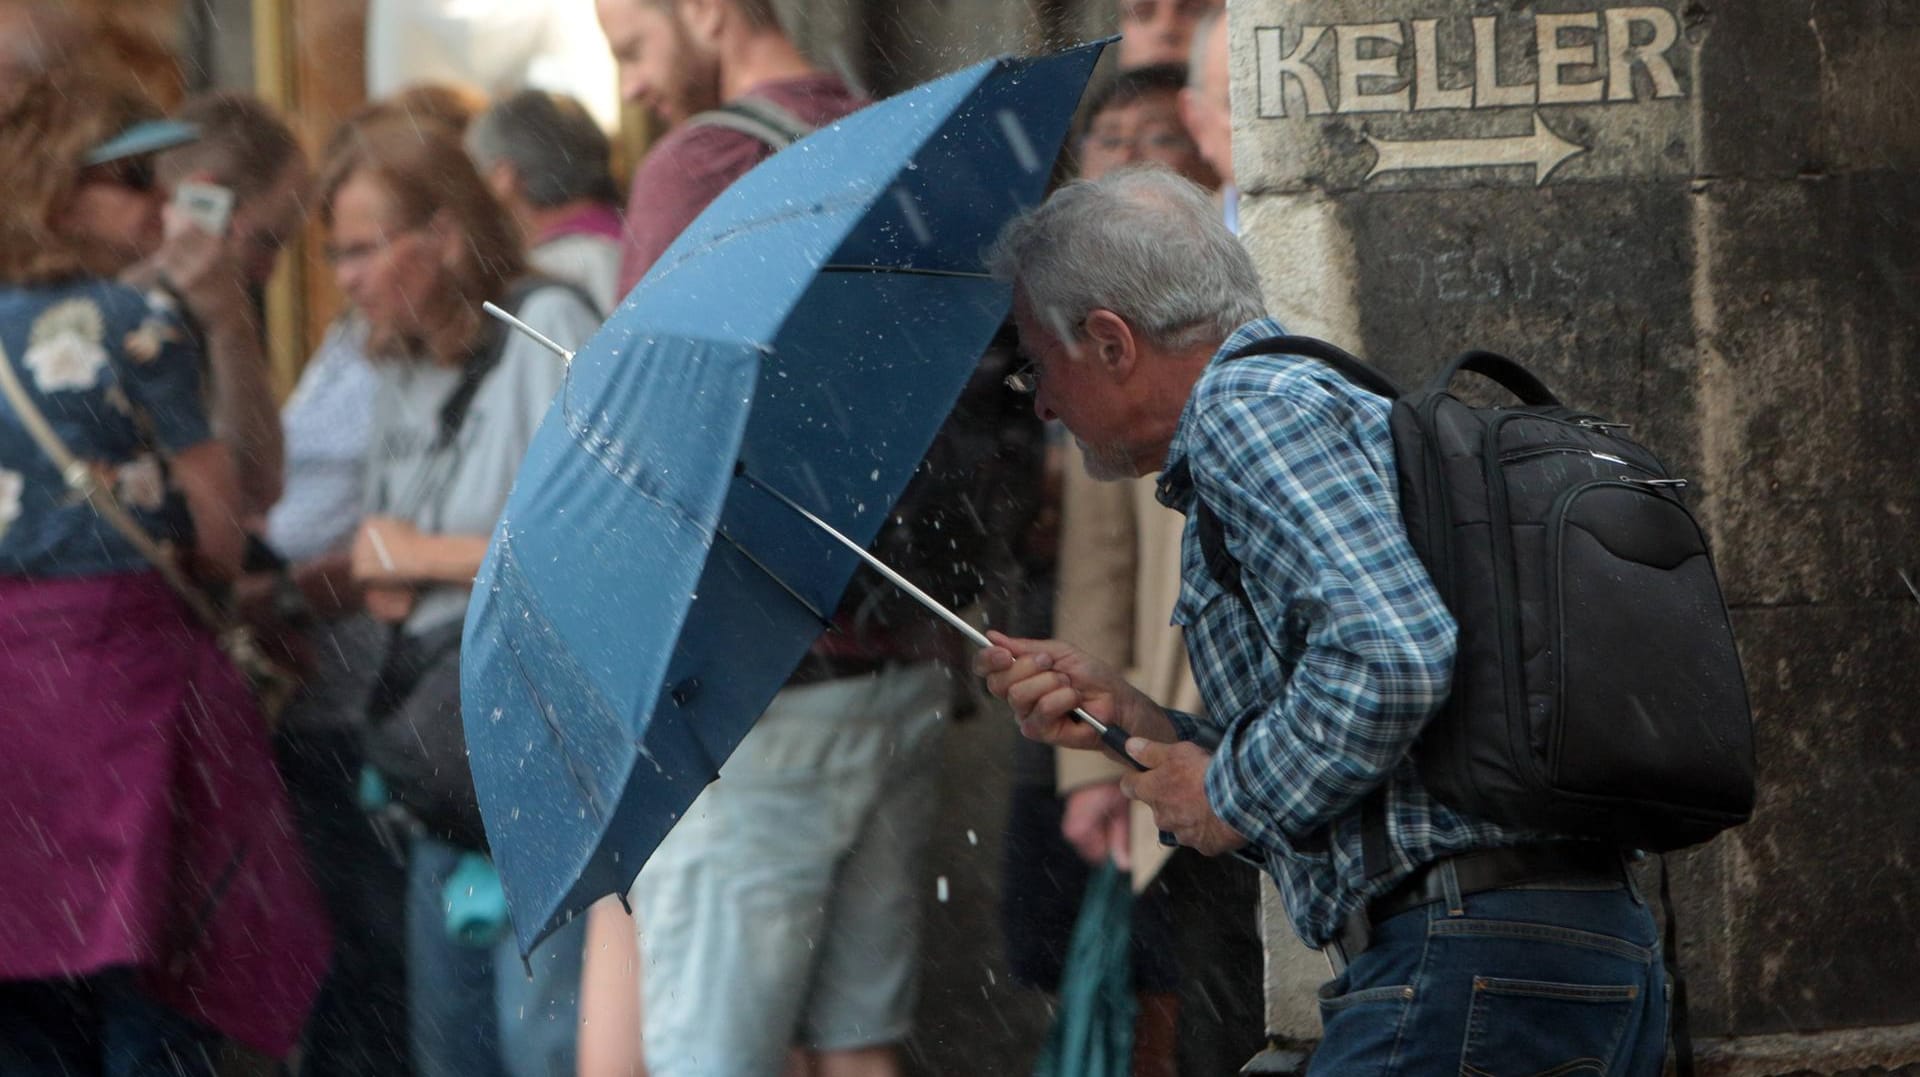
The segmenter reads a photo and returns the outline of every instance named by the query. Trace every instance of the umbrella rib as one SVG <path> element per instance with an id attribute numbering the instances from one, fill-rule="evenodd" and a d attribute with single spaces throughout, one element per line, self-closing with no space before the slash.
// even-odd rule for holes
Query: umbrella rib
<path id="1" fill-rule="evenodd" d="M 831 630 L 834 626 L 831 618 L 823 614 L 811 603 L 723 528 L 715 527 L 715 534 L 728 543 L 739 555 L 773 582 L 825 627 Z"/>
<path id="2" fill-rule="evenodd" d="M 555 720 L 554 709 L 537 687 L 537 681 L 533 678 L 517 648 L 510 644 L 507 649 L 513 660 L 522 681 L 534 697 L 535 708 L 559 748 L 568 773 L 594 812 L 596 822 L 605 822 L 608 814 L 592 783 L 581 773 L 579 761 L 575 759 L 563 727 Z"/>
<path id="3" fill-rule="evenodd" d="M 974 271 L 946 270 L 918 268 L 902 266 L 876 266 L 830 263 L 820 267 L 819 272 L 892 274 L 985 280 L 995 279 L 991 274 Z"/>
<path id="4" fill-rule="evenodd" d="M 557 745 L 568 774 L 593 812 L 596 822 L 604 823 L 608 817 L 607 809 L 594 785 L 582 771 L 581 761 L 576 758 L 564 729 L 556 719 L 553 706 L 540 688 L 540 683 L 528 668 L 525 658 L 512 638 L 507 636 L 505 649 L 521 684 L 532 700 L 534 708 Z M 518 579 L 520 571 L 509 532 L 503 532 L 499 546 L 502 568 Z M 551 632 L 551 624 L 543 613 L 527 600 L 524 604 L 526 616 L 538 619 L 542 627 Z M 590 702 L 600 704 L 597 708 L 612 722 L 612 715 L 596 695 Z"/>
<path id="5" fill-rule="evenodd" d="M 961 633 L 977 646 L 984 648 L 993 646 L 992 642 L 980 631 L 870 552 L 793 499 L 747 471 L 744 462 L 736 462 L 735 474 L 780 503 L 837 541 L 931 612 Z M 1083 709 L 1076 707 L 1070 714 L 1098 733 L 1106 746 L 1137 771 L 1147 770 L 1124 748 L 1129 735 L 1118 726 L 1111 726 L 1095 718 Z"/>

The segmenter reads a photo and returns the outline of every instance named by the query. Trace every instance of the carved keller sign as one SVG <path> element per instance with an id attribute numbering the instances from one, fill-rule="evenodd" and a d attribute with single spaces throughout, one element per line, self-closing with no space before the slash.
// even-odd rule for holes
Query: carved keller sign
<path id="1" fill-rule="evenodd" d="M 1270 0 L 1256 4 L 1252 40 L 1258 89 L 1250 135 L 1299 167 L 1344 186 L 1436 187 L 1610 177 L 1677 173 L 1686 167 L 1685 102 L 1691 92 L 1692 50 L 1677 10 L 1663 4 L 1537 3 L 1532 5 L 1469 3 L 1340 3 L 1321 0 Z"/>

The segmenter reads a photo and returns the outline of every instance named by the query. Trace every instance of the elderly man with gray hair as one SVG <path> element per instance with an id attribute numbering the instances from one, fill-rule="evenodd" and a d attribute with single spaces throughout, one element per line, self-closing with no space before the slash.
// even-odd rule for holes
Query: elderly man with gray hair
<path id="1" fill-rule="evenodd" d="M 975 665 L 1033 740 L 1095 750 L 1101 741 L 1069 714 L 1075 706 L 1129 733 L 1128 752 L 1148 769 L 1123 780 L 1123 792 L 1152 808 L 1157 827 L 1208 856 L 1235 852 L 1260 862 L 1279 885 L 1297 934 L 1328 953 L 1336 977 L 1320 989 L 1324 1033 L 1311 1073 L 1552 1072 L 1604 1059 L 1607 1073 L 1650 1076 L 1660 1071 L 1667 1012 L 1655 925 L 1612 849 L 1509 829 L 1448 807 L 1430 793 L 1408 751 L 1450 691 L 1457 631 L 1402 526 L 1387 403 L 1317 362 L 1269 351 L 1281 326 L 1264 316 L 1255 268 L 1200 188 L 1163 170 L 1133 170 L 1070 185 L 1007 228 L 993 254 L 996 271 L 1015 284 L 1014 319 L 1031 364 L 1011 381 L 1035 392 L 1037 413 L 1062 420 L 1084 448 L 1089 472 L 1116 480 L 1160 471 L 1159 500 L 1187 515 L 1176 613 L 1205 707 L 1204 717 L 1166 709 L 1070 642 L 995 637 Z M 1363 802 L 1384 805 L 1384 836 L 1362 825 Z M 1388 856 L 1362 854 L 1379 837 Z"/>
<path id="2" fill-rule="evenodd" d="M 604 315 L 616 304 L 622 225 L 616 210 L 620 194 L 611 174 L 609 140 L 581 103 L 571 97 L 539 90 L 524 90 L 494 104 L 474 120 L 465 135 L 466 150 L 495 196 L 516 220 L 527 244 L 530 264 L 538 271 L 584 289 Z"/>

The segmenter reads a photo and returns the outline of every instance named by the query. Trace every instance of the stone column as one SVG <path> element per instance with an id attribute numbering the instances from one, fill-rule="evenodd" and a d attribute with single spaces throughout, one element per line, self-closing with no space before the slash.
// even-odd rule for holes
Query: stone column
<path id="1" fill-rule="evenodd" d="M 1406 382 L 1422 380 L 1454 352 L 1480 346 L 1518 357 L 1571 403 L 1623 419 L 1683 477 L 1709 527 L 1746 665 L 1759 737 L 1761 801 L 1753 823 L 1673 860 L 1683 965 L 1706 1070 L 1727 1073 L 1825 1072 L 1920 1062 L 1920 810 L 1913 797 L 1920 745 L 1908 712 L 1920 692 L 1920 559 L 1913 534 L 1920 493 L 1911 459 L 1920 400 L 1920 88 L 1920 6 L 1903 0 L 1799 0 L 1711 6 L 1685 0 L 1232 0 L 1233 107 L 1246 236 L 1266 279 L 1271 309 L 1297 328 L 1333 336 Z M 1298 1001 L 1271 997 L 1277 1020 Z"/>

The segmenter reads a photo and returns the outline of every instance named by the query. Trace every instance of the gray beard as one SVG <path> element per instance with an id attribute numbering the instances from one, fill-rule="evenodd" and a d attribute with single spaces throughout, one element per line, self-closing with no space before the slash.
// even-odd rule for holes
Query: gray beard
<path id="1" fill-rule="evenodd" d="M 1107 482 L 1130 481 L 1137 477 L 1129 454 L 1119 447 L 1110 445 L 1094 445 L 1082 441 L 1078 443 L 1082 451 L 1085 469 L 1088 475 L 1096 481 Z"/>

